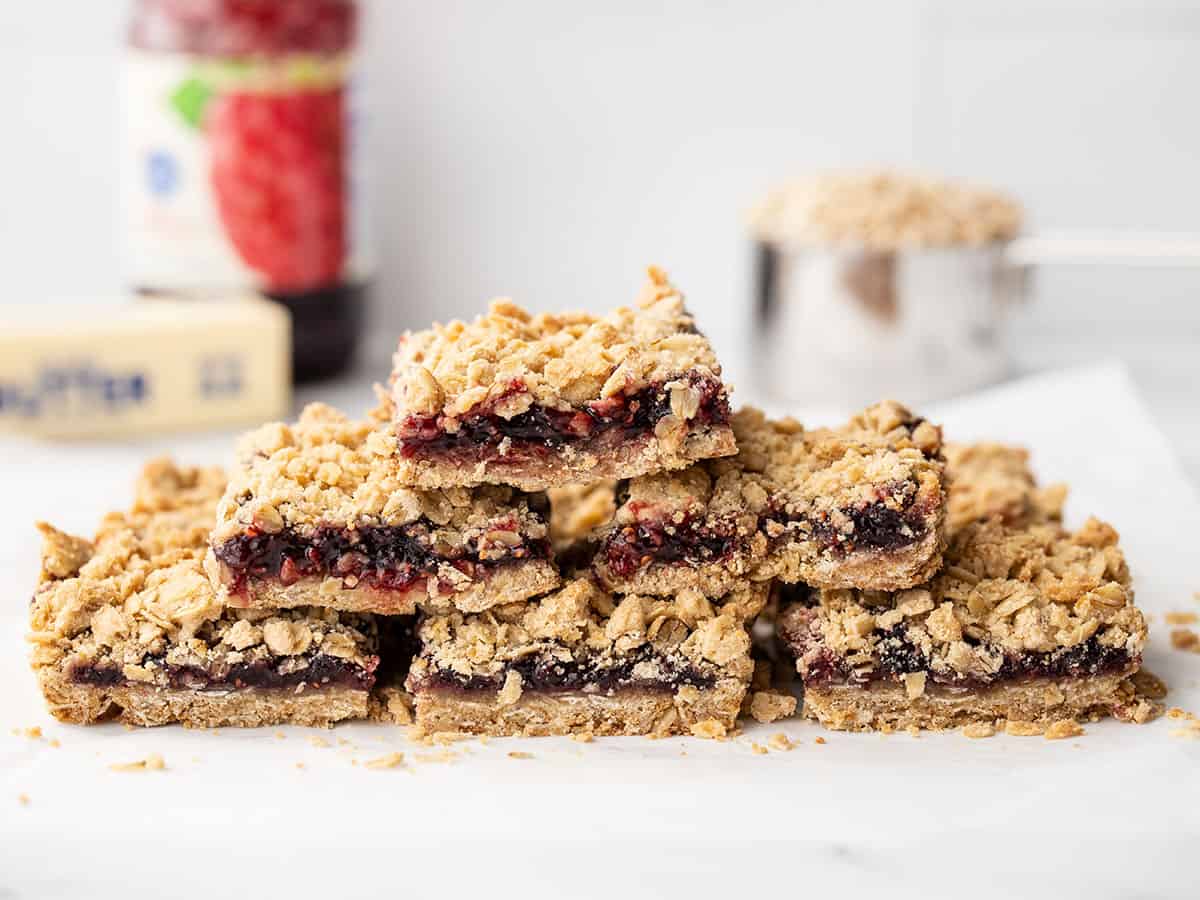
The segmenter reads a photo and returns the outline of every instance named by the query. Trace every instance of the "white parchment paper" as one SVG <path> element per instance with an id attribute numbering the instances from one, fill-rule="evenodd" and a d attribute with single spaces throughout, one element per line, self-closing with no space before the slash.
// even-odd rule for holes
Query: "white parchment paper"
<path id="1" fill-rule="evenodd" d="M 88 534 L 104 510 L 126 506 L 130 483 L 147 450 L 140 446 L 47 445 L 11 441 L 0 445 L 4 488 L 0 561 L 0 897 L 328 895 L 332 896 L 663 896 L 686 890 L 693 896 L 820 896 L 871 891 L 881 896 L 1199 896 L 1196 855 L 1200 848 L 1200 742 L 1171 734 L 1180 724 L 1166 719 L 1139 727 L 1107 722 L 1090 725 L 1079 739 L 838 734 L 801 721 L 756 726 L 730 741 L 602 739 L 586 744 L 560 739 L 470 741 L 437 748 L 408 742 L 404 729 L 359 724 L 336 728 L 206 732 L 63 727 L 46 715 L 25 661 L 24 614 L 37 569 L 36 517 Z M 1069 522 L 1093 513 L 1116 524 L 1134 572 L 1138 602 L 1152 619 L 1146 666 L 1173 687 L 1168 702 L 1200 714 L 1200 656 L 1170 649 L 1164 612 L 1200 609 L 1200 504 L 1121 366 L 1113 364 L 1035 377 L 930 411 L 954 440 L 992 438 L 1029 445 L 1041 479 L 1070 481 Z M 154 442 L 189 462 L 226 461 L 227 437 Z M 126 773 L 109 766 L 161 753 L 166 771 Z M 798 745 L 789 752 L 754 753 L 751 746 L 782 730 Z M 369 770 L 364 763 L 395 750 L 406 754 L 402 768 Z M 41 740 L 10 731 L 40 726 Z"/>

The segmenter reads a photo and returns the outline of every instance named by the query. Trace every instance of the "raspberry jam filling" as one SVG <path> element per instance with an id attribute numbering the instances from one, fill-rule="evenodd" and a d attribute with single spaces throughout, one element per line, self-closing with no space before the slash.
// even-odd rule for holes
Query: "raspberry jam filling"
<path id="1" fill-rule="evenodd" d="M 250 689 L 271 690 L 295 690 L 299 688 L 344 688 L 367 691 L 374 685 L 379 657 L 368 656 L 364 667 L 349 660 L 325 654 L 318 653 L 302 659 L 303 665 L 296 667 L 297 657 L 219 665 L 210 668 L 166 663 L 164 656 L 154 660 L 167 674 L 169 687 L 173 689 L 199 691 L 216 691 Z M 101 687 L 145 684 L 125 678 L 121 665 L 110 662 L 77 662 L 70 665 L 67 675 L 73 683 Z"/>
<path id="2" fill-rule="evenodd" d="M 702 516 L 685 515 L 682 521 L 669 520 L 641 520 L 614 533 L 606 542 L 603 550 L 605 566 L 616 577 L 627 579 L 633 576 L 641 567 L 652 564 L 670 564 L 675 563 L 692 567 L 722 562 L 733 555 L 736 545 L 732 528 L 713 527 L 707 524 Z"/>
<path id="3" fill-rule="evenodd" d="M 656 424 L 671 413 L 670 392 L 664 382 L 630 394 L 622 394 L 589 403 L 580 409 L 564 411 L 537 405 L 511 418 L 500 416 L 489 408 L 459 419 L 456 431 L 443 430 L 444 416 L 406 416 L 396 425 L 403 456 L 433 457 L 451 451 L 466 450 L 477 456 L 493 453 L 502 442 L 527 452 L 545 452 L 605 439 L 616 443 L 652 432 Z M 697 410 L 690 421 L 694 425 L 707 426 L 728 424 L 730 409 L 725 388 L 718 379 L 692 374 L 685 381 L 700 394 Z M 492 409 L 525 390 L 524 384 L 516 379 L 505 393 L 491 404 Z"/>
<path id="4" fill-rule="evenodd" d="M 605 566 L 616 577 L 629 579 L 642 567 L 654 564 L 676 564 L 692 566 L 720 563 L 731 558 L 737 549 L 736 526 L 732 521 L 709 523 L 700 515 L 683 514 L 681 522 L 668 512 L 669 518 L 641 520 L 616 532 L 608 538 L 603 549 Z M 788 515 L 781 510 L 769 513 L 758 522 L 760 531 L 770 522 L 780 527 L 782 534 L 773 540 L 777 545 L 792 538 L 798 532 L 810 536 L 827 552 L 842 556 L 857 550 L 895 551 L 920 541 L 929 532 L 924 520 L 925 513 L 911 498 L 898 510 L 883 500 L 839 511 L 854 525 L 852 533 L 846 534 L 832 524 L 829 516 Z"/>
<path id="5" fill-rule="evenodd" d="M 918 672 L 926 673 L 931 683 L 952 687 L 977 689 L 1003 682 L 1017 682 L 1040 678 L 1091 677 L 1126 671 L 1140 662 L 1140 657 L 1120 648 L 1104 646 L 1094 637 L 1076 645 L 1043 652 L 1005 653 L 1000 669 L 986 677 L 960 675 L 932 670 L 927 656 L 906 637 L 902 625 L 895 626 L 878 644 L 879 666 L 864 675 L 855 671 L 842 656 L 822 645 L 819 632 L 814 632 L 817 614 L 814 609 L 806 627 L 780 630 L 780 636 L 793 655 L 804 660 L 803 682 L 811 687 L 850 683 L 864 684 L 891 677 Z"/>
<path id="6" fill-rule="evenodd" d="M 787 526 L 798 524 L 826 551 L 841 557 L 855 551 L 868 550 L 887 552 L 898 550 L 922 540 L 929 533 L 926 520 L 929 510 L 917 502 L 916 487 L 908 483 L 893 483 L 882 488 L 880 498 L 864 504 L 838 509 L 839 519 L 844 517 L 852 523 L 852 530 L 844 532 L 829 514 L 789 516 L 782 510 L 768 514 L 766 519 L 787 529 L 778 540 L 787 541 L 795 532 Z M 900 498 L 900 505 L 896 505 L 896 498 Z"/>
<path id="7" fill-rule="evenodd" d="M 364 586 L 383 591 L 403 591 L 436 574 L 439 566 L 448 563 L 472 579 L 493 570 L 519 561 L 548 559 L 551 554 L 550 542 L 544 538 L 489 550 L 486 558 L 464 546 L 456 553 L 445 554 L 434 549 L 433 533 L 438 527 L 425 518 L 403 526 L 373 526 L 352 530 L 322 525 L 310 536 L 301 536 L 288 529 L 272 535 L 251 530 L 214 547 L 215 556 L 235 574 L 229 589 L 234 594 L 244 593 L 248 579 L 276 578 L 287 586 L 305 577 L 340 576 L 347 587 Z M 495 529 L 519 533 L 516 520 L 496 523 Z"/>
<path id="8" fill-rule="evenodd" d="M 551 655 L 532 654 L 512 662 L 499 674 L 490 676 L 464 675 L 438 666 L 421 677 L 409 677 L 409 690 L 455 690 L 465 692 L 494 692 L 502 688 L 508 671 L 517 671 L 521 676 L 524 689 L 550 693 L 585 691 L 592 692 L 610 692 L 633 689 L 652 692 L 672 692 L 685 685 L 707 690 L 716 683 L 716 675 L 701 670 L 686 661 L 656 653 L 652 648 L 644 647 L 616 663 L 592 659 L 563 661 Z M 649 668 L 659 673 L 650 679 L 643 674 Z"/>

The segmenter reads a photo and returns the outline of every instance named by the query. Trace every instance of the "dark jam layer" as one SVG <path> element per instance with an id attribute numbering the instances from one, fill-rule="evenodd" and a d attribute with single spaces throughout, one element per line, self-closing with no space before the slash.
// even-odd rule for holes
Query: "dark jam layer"
<path id="1" fill-rule="evenodd" d="M 955 676 L 930 670 L 929 658 L 904 635 L 904 626 L 898 624 L 878 644 L 879 666 L 866 681 L 924 671 L 933 683 L 949 686 L 977 689 L 1003 682 L 1021 681 L 1037 678 L 1091 677 L 1125 671 L 1138 660 L 1123 649 L 1104 646 L 1094 637 L 1080 644 L 1047 652 L 1006 653 L 999 671 L 985 678 Z M 805 684 L 820 685 L 836 682 L 862 682 L 862 678 L 854 673 L 837 654 L 824 649 L 819 654 L 806 657 Z M 785 634 L 784 639 L 796 656 L 805 656 L 812 645 L 804 635 Z"/>
<path id="2" fill-rule="evenodd" d="M 805 515 L 793 517 L 782 513 L 769 514 L 766 518 L 789 530 L 779 540 L 787 541 L 796 530 L 787 527 L 799 523 L 825 551 L 841 556 L 860 550 L 894 551 L 918 542 L 926 536 L 928 529 L 925 519 L 927 512 L 918 502 L 915 486 L 907 483 L 888 484 L 884 489 L 888 497 L 857 506 L 839 509 L 839 518 L 844 515 L 853 525 L 853 530 L 847 535 L 827 516 L 822 517 Z M 895 506 L 894 499 L 898 496 L 902 497 L 899 508 Z"/>
<path id="3" fill-rule="evenodd" d="M 368 657 L 365 667 L 348 660 L 324 654 L 317 654 L 306 659 L 307 665 L 294 671 L 280 671 L 285 662 L 289 668 L 294 664 L 294 659 L 245 662 L 206 669 L 196 666 L 183 666 L 166 663 L 164 658 L 149 660 L 167 673 L 169 687 L 173 689 L 199 691 L 235 690 L 241 689 L 292 690 L 300 687 L 319 688 L 337 687 L 358 690 L 370 690 L 375 681 L 375 670 L 379 663 L 378 657 Z M 143 684 L 126 679 L 120 666 L 110 663 L 77 663 L 70 666 L 68 676 L 73 683 L 101 687 Z"/>
<path id="4" fill-rule="evenodd" d="M 692 566 L 728 561 L 738 547 L 733 525 L 724 523 L 708 524 L 700 517 L 687 516 L 682 522 L 645 520 L 622 529 L 609 538 L 604 547 L 605 566 L 614 576 L 628 579 L 645 565 L 678 563 Z M 894 551 L 920 541 L 928 533 L 923 516 L 912 501 L 898 511 L 881 500 L 855 508 L 840 510 L 855 526 L 849 537 L 827 520 L 806 516 L 787 516 L 777 512 L 766 516 L 760 526 L 772 521 L 787 530 L 777 541 L 787 541 L 797 533 L 797 524 L 826 551 L 841 557 L 856 550 Z"/>
<path id="5" fill-rule="evenodd" d="M 243 590 L 247 578 L 277 578 L 287 586 L 305 577 L 330 575 L 354 579 L 376 589 L 401 591 L 436 573 L 438 566 L 448 562 L 473 579 L 487 571 L 518 561 L 550 558 L 551 550 L 549 540 L 530 541 L 508 549 L 504 556 L 482 560 L 473 551 L 450 557 L 432 551 L 430 536 L 437 526 L 424 518 L 408 525 L 368 527 L 351 530 L 329 526 L 321 526 L 310 536 L 301 536 L 289 530 L 273 534 L 250 532 L 230 539 L 214 549 L 215 556 L 235 574 L 235 583 L 229 588 L 235 594 Z"/>
<path id="6" fill-rule="evenodd" d="M 687 516 L 682 522 L 645 520 L 618 530 L 604 545 L 604 559 L 606 568 L 616 577 L 629 579 L 644 565 L 677 563 L 692 566 L 719 563 L 730 558 L 735 551 L 736 542 L 731 529 L 714 528 L 706 524 L 702 517 Z"/>
<path id="7" fill-rule="evenodd" d="M 476 454 L 493 450 L 506 438 L 518 450 L 547 452 L 605 437 L 615 442 L 642 437 L 671 412 L 669 391 L 663 382 L 628 395 L 622 394 L 587 404 L 583 409 L 565 411 L 536 406 L 509 419 L 491 412 L 482 412 L 460 419 L 456 432 L 443 431 L 441 417 L 408 416 L 396 427 L 404 457 L 437 455 L 454 450 L 469 450 Z M 691 421 L 695 426 L 727 425 L 731 414 L 724 385 L 718 379 L 692 374 L 685 380 L 700 393 L 699 408 Z M 526 389 L 521 381 L 514 381 L 506 393 L 494 402 L 498 405 Z"/>
<path id="8" fill-rule="evenodd" d="M 650 648 L 644 648 L 617 663 L 600 664 L 594 660 L 565 662 L 549 656 L 530 655 L 510 663 L 505 671 L 496 676 L 463 676 L 450 670 L 438 668 L 431 671 L 414 684 L 410 684 L 410 689 L 450 689 L 462 691 L 498 691 L 502 686 L 508 671 L 516 671 L 521 675 L 523 689 L 551 693 L 586 691 L 605 692 L 632 689 L 656 692 L 673 692 L 684 685 L 704 689 L 715 685 L 716 677 L 681 660 L 657 654 Z M 653 663 L 662 676 L 653 680 L 635 676 L 635 667 L 646 662 Z"/>

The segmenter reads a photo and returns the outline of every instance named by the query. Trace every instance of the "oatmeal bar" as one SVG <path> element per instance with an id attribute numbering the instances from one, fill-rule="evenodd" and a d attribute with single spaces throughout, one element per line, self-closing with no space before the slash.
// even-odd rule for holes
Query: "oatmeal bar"
<path id="1" fill-rule="evenodd" d="M 305 409 L 296 425 L 270 424 L 248 434 L 240 444 L 237 465 L 218 509 L 207 566 L 213 579 L 234 606 L 282 608 L 313 604 L 351 612 L 409 614 L 419 606 L 435 608 L 450 604 L 475 612 L 494 604 L 517 601 L 554 588 L 560 579 L 551 558 L 545 498 L 498 486 L 422 491 L 401 486 L 394 469 L 395 436 L 379 421 L 353 422 L 329 407 L 315 403 Z"/>
<path id="2" fill-rule="evenodd" d="M 999 515 L 1006 524 L 1018 526 L 1060 520 L 1068 488 L 1061 484 L 1039 487 L 1029 465 L 1029 454 L 1026 449 L 990 442 L 972 444 L 947 443 L 945 447 L 947 486 L 947 528 L 953 534 L 968 523 Z"/>
<path id="3" fill-rule="evenodd" d="M 264 612 L 225 609 L 202 568 L 208 533 L 225 480 L 219 470 L 179 468 L 162 459 L 146 466 L 131 511 L 106 516 L 93 541 L 71 536 L 43 523 L 38 525 L 44 537 L 41 579 L 30 608 L 32 664 L 51 713 L 61 721 L 82 724 L 111 719 L 148 727 L 177 721 L 192 727 L 253 726 L 286 723 L 323 726 L 342 719 L 365 717 L 378 659 L 374 622 L 369 618 L 316 609 Z"/>
<path id="4" fill-rule="evenodd" d="M 747 623 L 765 603 L 767 585 L 744 585 L 715 603 L 691 590 L 670 599 L 611 595 L 586 578 L 574 578 L 557 591 L 535 600 L 498 607 L 481 614 L 465 615 L 457 611 L 424 620 L 419 629 L 421 652 L 414 662 L 407 683 L 415 698 L 417 724 L 429 731 L 460 731 L 498 735 L 597 734 L 688 734 L 694 728 L 719 734 L 733 726 L 753 672 Z"/>
<path id="5" fill-rule="evenodd" d="M 710 342 L 699 333 L 680 296 L 659 270 L 653 269 L 635 310 L 622 307 L 601 318 L 580 312 L 532 315 L 506 299 L 493 302 L 488 313 L 469 324 L 458 321 L 402 336 L 395 360 L 391 391 L 401 477 L 411 485 L 427 489 L 495 482 L 532 490 L 682 468 L 697 460 L 735 453 L 726 388 Z"/>
<path id="6" fill-rule="evenodd" d="M 892 401 L 869 408 L 841 428 L 806 431 L 794 420 L 771 421 L 752 407 L 738 411 L 732 422 L 740 451 L 736 457 L 699 463 L 681 472 L 645 476 L 628 482 L 615 518 L 602 536 L 594 565 L 599 580 L 616 590 L 660 594 L 691 586 L 716 595 L 744 578 L 763 580 L 773 578 L 831 588 L 899 589 L 922 583 L 939 568 L 944 540 L 944 498 L 939 429 Z"/>
<path id="7" fill-rule="evenodd" d="M 779 635 L 794 655 L 805 687 L 805 713 L 834 729 L 945 728 L 1000 719 L 1039 723 L 1112 712 L 1127 700 L 1121 683 L 1139 668 L 1146 634 L 1144 617 L 1134 605 L 1129 573 L 1113 528 L 1093 518 L 1074 534 L 1051 522 L 1015 528 L 997 518 L 966 525 L 950 542 L 944 571 L 923 587 L 892 593 L 841 590 L 816 592 L 815 605 L 795 604 L 780 614 Z"/>

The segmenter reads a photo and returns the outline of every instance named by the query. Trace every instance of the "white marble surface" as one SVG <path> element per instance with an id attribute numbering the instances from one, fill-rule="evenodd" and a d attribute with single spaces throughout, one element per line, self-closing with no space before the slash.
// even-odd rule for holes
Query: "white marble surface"
<path id="1" fill-rule="evenodd" d="M 36 567 L 35 517 L 87 532 L 104 509 L 125 503 L 129 483 L 148 446 L 26 445 L 0 442 L 5 484 L 0 574 L 9 601 L 0 612 L 0 847 L 0 897 L 110 897 L 151 890 L 165 896 L 324 894 L 338 897 L 485 893 L 489 896 L 654 897 L 685 891 L 696 896 L 881 896 L 1063 897 L 1196 896 L 1194 850 L 1200 837 L 1200 741 L 1171 735 L 1178 725 L 1165 719 L 1143 727 L 1098 722 L 1080 739 L 1052 742 L 1040 738 L 824 734 L 811 722 L 752 727 L 731 741 L 601 739 L 586 745 L 558 739 L 458 743 L 438 762 L 439 749 L 410 744 L 400 729 L 360 725 L 320 733 L 300 730 L 205 733 L 67 727 L 48 719 L 22 656 L 24 604 Z M 1070 518 L 1094 512 L 1117 522 L 1137 581 L 1139 602 L 1154 619 L 1146 665 L 1173 686 L 1171 702 L 1200 713 L 1200 658 L 1168 648 L 1162 613 L 1199 607 L 1191 594 L 1200 589 L 1194 537 L 1200 530 L 1200 504 L 1122 367 L 1100 365 L 1011 386 L 935 410 L 958 438 L 1001 436 L 1030 444 L 1043 477 L 1071 481 Z M 154 440 L 193 462 L 223 459 L 229 451 L 223 438 Z M 166 772 L 116 773 L 107 767 L 154 752 L 166 757 Z M 793 751 L 756 755 L 750 745 L 782 730 L 799 743 Z M 360 763 L 395 749 L 406 753 L 405 768 L 372 772 Z M 37 724 L 41 741 L 9 733 Z M 314 735 L 335 746 L 313 746 Z"/>

